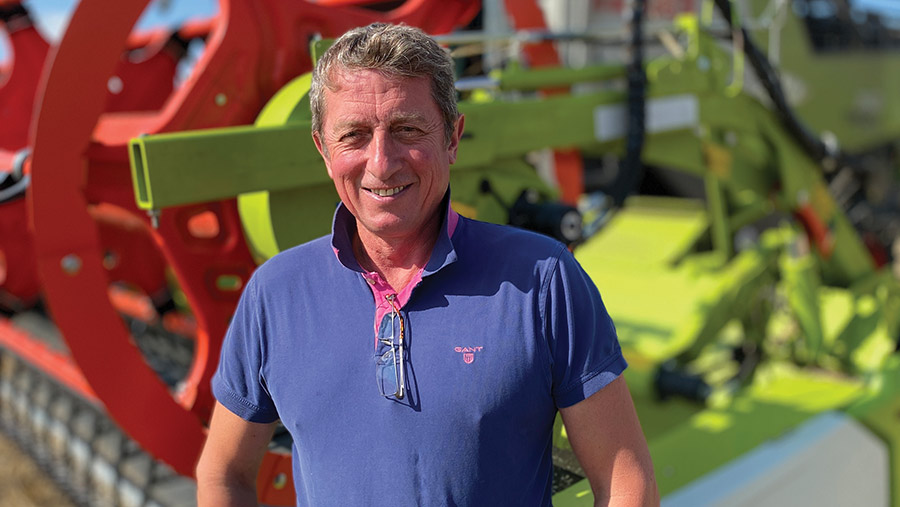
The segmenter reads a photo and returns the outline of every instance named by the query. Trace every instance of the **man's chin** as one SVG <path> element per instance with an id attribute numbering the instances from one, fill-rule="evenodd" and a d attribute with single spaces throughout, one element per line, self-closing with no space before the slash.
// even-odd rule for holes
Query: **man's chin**
<path id="1" fill-rule="evenodd" d="M 413 241 L 420 241 L 424 235 L 431 233 L 431 226 L 434 222 L 430 217 L 426 219 L 421 214 L 421 210 L 417 209 L 408 212 L 390 212 L 382 210 L 365 214 L 363 220 L 357 215 L 357 225 L 360 230 L 365 229 L 365 233 L 384 239 L 401 239 Z"/>
<path id="2" fill-rule="evenodd" d="M 414 227 L 410 226 L 408 221 L 403 220 L 401 217 L 393 216 L 375 219 L 361 220 L 357 220 L 358 226 L 364 229 L 370 234 L 380 237 L 392 237 L 405 235 L 414 230 Z"/>

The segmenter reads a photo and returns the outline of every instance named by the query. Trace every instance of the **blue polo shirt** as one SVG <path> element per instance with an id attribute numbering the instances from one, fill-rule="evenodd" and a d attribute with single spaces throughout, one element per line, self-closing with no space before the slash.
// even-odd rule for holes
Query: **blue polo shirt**
<path id="1" fill-rule="evenodd" d="M 219 402 L 243 419 L 264 424 L 280 419 L 293 437 L 293 471 L 298 505 L 550 505 L 552 476 L 551 435 L 557 409 L 581 402 L 619 376 L 625 367 L 614 328 L 595 286 L 562 243 L 535 233 L 458 217 L 445 201 L 445 219 L 428 264 L 408 288 L 395 295 L 374 273 L 365 273 L 353 256 L 350 237 L 355 233 L 355 218 L 341 205 L 336 212 L 332 234 L 280 253 L 258 268 L 246 287 L 225 340 L 212 388 Z M 375 369 L 398 353 L 397 344 L 387 344 L 384 336 L 397 338 L 401 318 L 404 326 L 403 398 L 395 396 Z"/>

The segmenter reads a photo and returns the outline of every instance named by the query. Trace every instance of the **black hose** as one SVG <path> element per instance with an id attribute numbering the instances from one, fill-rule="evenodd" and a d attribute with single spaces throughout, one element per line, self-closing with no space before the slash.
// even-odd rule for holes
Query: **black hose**
<path id="1" fill-rule="evenodd" d="M 808 155 L 819 163 L 823 163 L 830 159 L 836 161 L 840 158 L 840 154 L 831 152 L 823 141 L 808 128 L 802 122 L 793 112 L 786 99 L 778 74 L 768 59 L 752 40 L 749 33 L 743 26 L 737 27 L 733 25 L 732 13 L 730 0 L 715 0 L 716 5 L 733 30 L 740 30 L 743 37 L 743 48 L 748 60 L 765 88 L 775 107 L 777 115 L 790 134 L 800 145 Z"/>
<path id="2" fill-rule="evenodd" d="M 625 155 L 620 167 L 622 175 L 618 185 L 620 190 L 613 192 L 615 206 L 621 207 L 628 195 L 635 191 L 643 178 L 644 169 L 641 158 L 645 137 L 645 116 L 647 79 L 643 62 L 643 18 L 646 7 L 646 0 L 633 0 L 630 24 L 630 44 L 631 60 L 627 68 L 627 102 L 626 106 L 627 116 L 627 127 L 625 143 Z"/>

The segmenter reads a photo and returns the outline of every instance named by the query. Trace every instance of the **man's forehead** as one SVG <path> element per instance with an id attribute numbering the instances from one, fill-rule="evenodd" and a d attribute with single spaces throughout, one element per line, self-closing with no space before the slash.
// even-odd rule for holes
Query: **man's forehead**
<path id="1" fill-rule="evenodd" d="M 425 123 L 429 121 L 425 114 L 414 110 L 408 111 L 398 110 L 394 110 L 389 112 L 386 120 L 393 124 L 402 123 Z M 338 129 L 349 126 L 357 126 L 369 123 L 371 119 L 362 115 L 354 115 L 352 114 L 345 117 L 336 119 L 333 124 L 334 128 Z"/>
<path id="2" fill-rule="evenodd" d="M 330 71 L 328 80 L 329 85 L 327 88 L 332 91 L 338 91 L 343 87 L 370 83 L 372 79 L 379 79 L 388 84 L 412 85 L 419 82 L 430 85 L 428 76 L 419 76 L 413 77 L 393 74 L 379 69 L 365 68 L 352 68 L 337 66 Z"/>
<path id="3" fill-rule="evenodd" d="M 393 123 L 405 121 L 428 122 L 431 116 L 441 112 L 431 93 L 429 77 L 417 77 L 395 76 L 371 69 L 346 69 L 332 75 L 331 84 L 326 90 L 324 96 L 325 105 L 323 120 L 336 128 L 349 125 L 356 125 L 368 122 L 368 116 L 376 110 L 340 107 L 338 104 L 346 105 L 350 103 L 369 103 L 369 96 L 374 96 L 386 91 L 391 101 L 392 107 L 380 109 L 379 115 Z M 343 92 L 350 92 L 350 96 L 330 97 Z M 329 105 L 329 98 L 336 101 Z"/>

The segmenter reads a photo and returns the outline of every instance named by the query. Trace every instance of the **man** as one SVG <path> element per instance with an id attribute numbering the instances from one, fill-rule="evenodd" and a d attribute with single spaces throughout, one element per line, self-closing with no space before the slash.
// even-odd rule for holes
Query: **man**
<path id="1" fill-rule="evenodd" d="M 218 402 L 197 472 L 200 505 L 253 505 L 257 470 L 278 418 L 293 435 L 293 469 L 298 505 L 549 505 L 552 492 L 551 432 L 557 408 L 599 504 L 650 505 L 659 502 L 649 456 L 621 371 L 625 368 L 614 329 L 594 286 L 562 244 L 537 234 L 462 218 L 449 207 L 449 166 L 455 161 L 465 119 L 456 110 L 451 60 L 431 38 L 411 27 L 376 24 L 349 32 L 336 41 L 317 64 L 311 91 L 313 136 L 342 202 L 336 211 L 332 235 L 283 252 L 259 268 L 245 290 L 225 342 L 213 386 Z"/>

